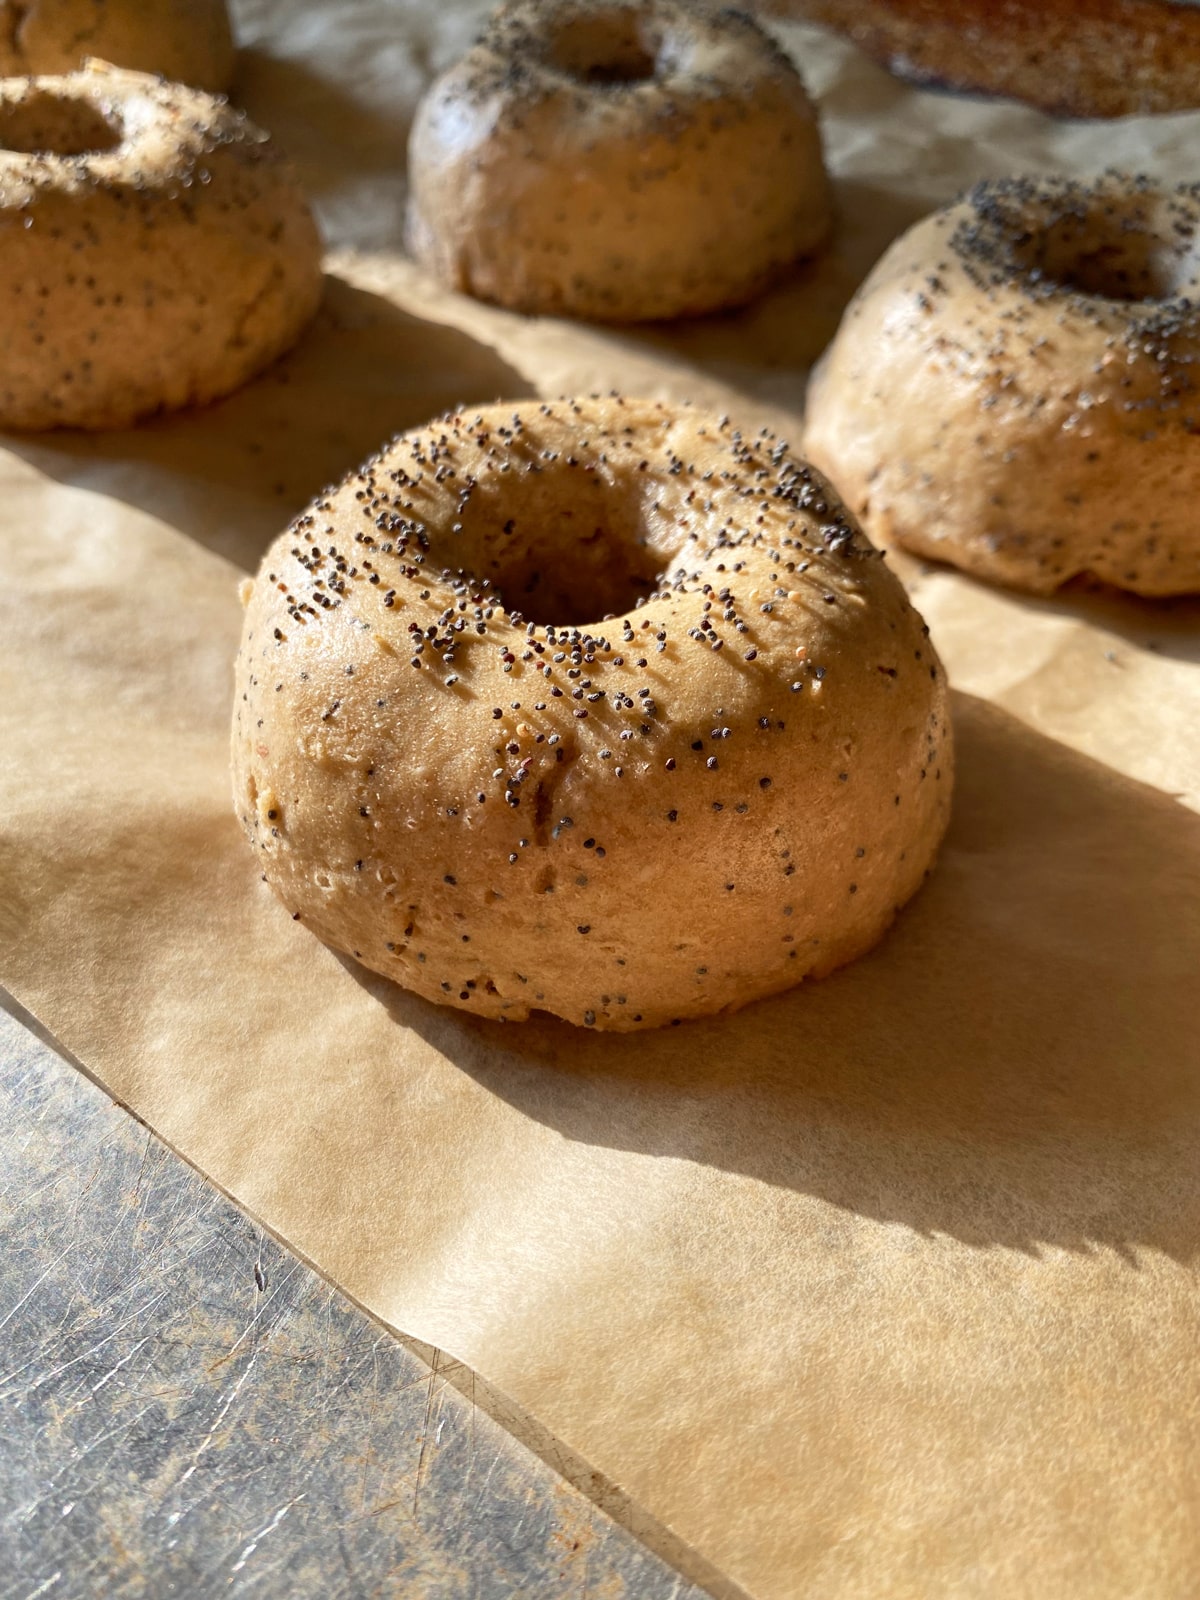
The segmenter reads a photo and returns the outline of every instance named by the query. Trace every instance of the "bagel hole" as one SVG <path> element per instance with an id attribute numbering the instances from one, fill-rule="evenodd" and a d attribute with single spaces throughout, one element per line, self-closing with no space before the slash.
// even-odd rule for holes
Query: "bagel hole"
<path id="1" fill-rule="evenodd" d="M 556 628 L 591 626 L 632 611 L 654 591 L 660 575 L 657 570 L 642 569 L 617 559 L 622 552 L 615 550 L 609 569 L 600 573 L 589 569 L 586 585 L 574 584 L 572 576 L 547 563 L 533 563 L 508 573 L 495 585 L 507 610 L 519 612 L 523 619 L 540 627 L 550 625 Z"/>
<path id="2" fill-rule="evenodd" d="M 485 594 L 536 628 L 604 627 L 605 619 L 624 616 L 657 592 L 675 555 L 689 537 L 690 515 L 676 518 L 664 512 L 660 502 L 667 492 L 650 469 L 653 431 L 629 428 L 613 449 L 610 438 L 589 440 L 585 421 L 577 431 L 562 432 L 556 423 L 545 439 L 535 432 L 518 446 L 514 464 L 531 469 L 481 475 L 470 494 L 454 511 L 454 530 L 441 536 L 458 551 L 457 574 L 471 587 L 476 605 L 483 605 Z M 558 449 L 543 449 L 551 436 Z"/>
<path id="3" fill-rule="evenodd" d="M 636 9 L 629 7 L 574 18 L 554 35 L 549 44 L 550 60 L 556 68 L 579 82 L 597 87 L 630 85 L 653 80 L 657 69 L 657 51 L 649 46 L 643 34 L 642 21 Z"/>
<path id="4" fill-rule="evenodd" d="M 1020 244 L 1025 266 L 1046 281 L 1079 295 L 1128 303 L 1166 301 L 1180 294 L 1196 268 L 1191 252 L 1134 220 L 1106 215 L 1062 218 Z"/>
<path id="5" fill-rule="evenodd" d="M 0 148 L 17 153 L 66 157 L 105 153 L 114 149 L 121 143 L 121 128 L 90 101 L 36 90 L 19 99 L 0 104 Z"/>
<path id="6" fill-rule="evenodd" d="M 509 612 L 518 612 L 525 622 L 557 628 L 591 626 L 632 611 L 655 591 L 663 573 L 654 552 L 640 546 L 635 530 L 596 526 L 582 535 L 568 525 L 557 534 L 562 543 L 555 548 L 553 533 L 548 544 L 537 538 L 516 557 L 494 563 L 488 575 L 492 590 Z"/>

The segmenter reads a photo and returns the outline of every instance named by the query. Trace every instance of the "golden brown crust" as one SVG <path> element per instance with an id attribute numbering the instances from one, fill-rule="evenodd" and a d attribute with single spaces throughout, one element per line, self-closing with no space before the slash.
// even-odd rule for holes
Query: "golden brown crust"
<path id="1" fill-rule="evenodd" d="M 61 75 L 79 68 L 87 58 L 100 58 L 127 69 L 155 74 L 216 93 L 228 88 L 233 72 L 235 53 L 225 0 L 0 0 L 0 76 Z"/>
<path id="2" fill-rule="evenodd" d="M 670 0 L 652 0 L 640 9 L 608 0 L 513 0 L 496 11 L 476 47 L 431 86 L 418 111 L 410 139 L 410 247 L 431 271 L 457 289 L 521 311 L 613 321 L 676 317 L 743 302 L 798 257 L 816 250 L 829 231 L 830 205 L 815 115 L 795 68 L 760 29 L 740 13 Z"/>
<path id="3" fill-rule="evenodd" d="M 299 520 L 268 552 L 248 602 L 238 673 L 234 749 L 235 804 L 264 874 L 288 908 L 321 937 L 427 998 L 495 1018 L 520 1019 L 537 1008 L 595 1028 L 634 1029 L 735 1007 L 836 967 L 872 946 L 928 871 L 948 817 L 952 762 L 944 677 L 919 615 L 824 482 L 772 435 L 745 441 L 721 418 L 615 397 L 451 416 L 404 437 Z"/>
<path id="4" fill-rule="evenodd" d="M 858 293 L 811 383 L 805 448 L 877 538 L 1033 593 L 1048 593 L 1082 572 L 1146 596 L 1200 591 L 1200 199 L 1197 184 L 1162 190 L 1145 180 L 1110 174 L 1089 185 L 1065 179 L 1012 179 L 981 182 L 963 201 L 921 222 L 891 248 Z"/>
<path id="5" fill-rule="evenodd" d="M 0 81 L 0 425 L 11 428 L 120 427 L 152 412 L 215 399 L 248 379 L 293 342 L 315 310 L 321 289 L 320 240 L 297 182 L 264 135 L 241 114 L 198 90 L 97 64 L 68 76 Z"/>
<path id="6" fill-rule="evenodd" d="M 1180 110 L 1200 105 L 1200 7 L 1169 0 L 937 0 L 760 0 L 761 11 L 817 22 L 840 31 L 899 76 L 919 83 L 1013 97 L 1058 114 L 1082 117 L 1109 117 Z"/>

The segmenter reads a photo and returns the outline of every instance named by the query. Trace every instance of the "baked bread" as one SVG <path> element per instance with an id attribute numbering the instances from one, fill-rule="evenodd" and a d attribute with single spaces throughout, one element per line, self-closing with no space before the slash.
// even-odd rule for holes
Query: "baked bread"
<path id="1" fill-rule="evenodd" d="M 0 426 L 18 429 L 119 427 L 155 411 L 209 401 L 239 386 L 293 343 L 317 307 L 322 283 L 319 235 L 297 182 L 264 133 L 220 100 L 177 84 L 95 63 L 76 74 L 0 80 Z"/>
<path id="2" fill-rule="evenodd" d="M 227 89 L 233 74 L 235 52 L 225 0 L 0 0 L 0 76 L 65 74 L 79 68 L 87 58 L 99 58 L 125 68 L 155 74 L 215 92 Z"/>
<path id="3" fill-rule="evenodd" d="M 1063 178 L 1021 178 L 981 182 L 959 203 L 920 222 L 887 252 L 856 296 L 811 383 L 804 448 L 830 477 L 873 537 L 1019 589 L 1045 595 L 1081 573 L 1148 597 L 1200 591 L 1200 184 L 1161 188 L 1148 179 L 1110 173 L 1089 184 Z"/>
<path id="4" fill-rule="evenodd" d="M 836 29 L 898 76 L 920 84 L 1011 97 L 1057 114 L 1080 117 L 1110 117 L 1181 110 L 1200 105 L 1200 8 L 1186 0 L 930 0 L 759 0 L 758 11 L 811 21 Z"/>
<path id="5" fill-rule="evenodd" d="M 516 310 L 616 322 L 678 317 L 742 303 L 823 241 L 830 228 L 830 202 L 815 114 L 796 69 L 765 33 L 740 12 L 676 0 L 649 0 L 636 7 L 618 0 L 511 0 L 497 9 L 472 51 L 433 83 L 419 107 L 410 137 L 408 238 L 413 255 L 451 287 Z"/>
<path id="6" fill-rule="evenodd" d="M 493 408 L 444 418 L 400 439 L 307 512 L 269 550 L 247 599 L 233 732 L 234 801 L 262 873 L 291 913 L 329 943 L 430 1000 L 508 1021 L 542 1010 L 592 1028 L 630 1030 L 733 1008 L 839 966 L 873 946 L 929 870 L 948 818 L 952 765 L 946 682 L 925 628 L 899 583 L 820 477 L 770 434 L 746 440 L 722 418 L 617 397 Z"/>

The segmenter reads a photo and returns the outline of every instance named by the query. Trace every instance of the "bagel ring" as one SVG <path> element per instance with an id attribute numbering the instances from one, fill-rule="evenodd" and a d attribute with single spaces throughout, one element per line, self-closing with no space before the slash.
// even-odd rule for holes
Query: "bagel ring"
<path id="1" fill-rule="evenodd" d="M 854 299 L 810 386 L 805 450 L 837 485 L 872 537 L 1034 594 L 1047 594 L 1081 573 L 1147 597 L 1200 591 L 1200 204 L 1200 184 L 1161 189 L 1147 179 L 1109 173 L 1088 184 L 1056 176 L 981 182 L 959 203 L 920 222 L 889 250 Z"/>
<path id="2" fill-rule="evenodd" d="M 491 1018 L 520 1019 L 538 1009 L 596 1029 L 630 1030 L 733 1008 L 839 966 L 873 946 L 929 870 L 948 817 L 952 762 L 945 679 L 924 627 L 900 585 L 821 479 L 768 433 L 749 441 L 716 416 L 616 397 L 455 414 L 402 437 L 297 520 L 270 548 L 247 595 L 233 731 L 234 802 L 263 874 L 290 911 L 325 941 L 427 998 Z"/>
<path id="3" fill-rule="evenodd" d="M 418 109 L 410 139 L 409 243 L 415 257 L 451 287 L 520 311 L 612 321 L 635 321 L 695 314 L 744 303 L 797 258 L 815 251 L 830 230 L 830 201 L 815 113 L 795 67 L 755 22 L 735 10 L 666 0 L 512 0 L 495 11 L 474 49 L 433 83 Z"/>
<path id="4" fill-rule="evenodd" d="M 0 426 L 17 429 L 120 427 L 152 412 L 208 401 L 237 388 L 293 343 L 317 307 L 321 289 L 320 241 L 307 205 L 290 171 L 263 134 L 240 113 L 200 91 L 95 63 L 76 74 L 0 81 Z"/>
<path id="5" fill-rule="evenodd" d="M 100 58 L 127 69 L 155 74 L 216 93 L 228 88 L 233 75 L 235 53 L 226 0 L 22 0 L 0 0 L 0 76 L 57 75 L 77 70 L 87 58 Z"/>

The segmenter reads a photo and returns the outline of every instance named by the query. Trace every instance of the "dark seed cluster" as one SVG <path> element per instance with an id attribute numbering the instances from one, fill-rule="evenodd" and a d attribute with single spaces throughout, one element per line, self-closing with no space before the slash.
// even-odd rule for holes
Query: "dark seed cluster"
<path id="1" fill-rule="evenodd" d="M 748 15 L 733 8 L 678 0 L 646 0 L 635 7 L 615 0 L 510 0 L 491 11 L 457 78 L 456 90 L 475 107 L 499 99 L 517 126 L 523 109 L 539 97 L 569 93 L 591 109 L 598 96 L 625 110 L 647 82 L 729 103 L 730 115 L 744 115 L 746 51 L 750 52 L 757 71 L 794 83 L 797 71 L 786 53 Z M 691 70 L 698 44 L 703 48 L 705 71 Z M 685 105 L 669 102 L 677 118 L 685 112 Z"/>

